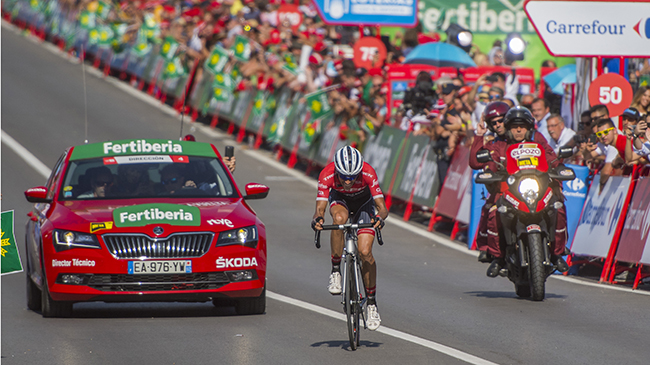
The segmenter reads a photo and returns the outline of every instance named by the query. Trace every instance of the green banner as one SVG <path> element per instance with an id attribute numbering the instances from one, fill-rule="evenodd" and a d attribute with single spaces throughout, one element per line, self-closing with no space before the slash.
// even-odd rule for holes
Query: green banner
<path id="1" fill-rule="evenodd" d="M 1 275 L 18 272 L 22 272 L 23 269 L 14 235 L 14 210 L 3 212 L 0 214 L 1 248 L 0 246 L 1 254 Z"/>
<path id="2" fill-rule="evenodd" d="M 370 138 L 366 144 L 363 152 L 365 160 L 373 167 L 377 173 L 380 185 L 384 190 L 388 190 L 395 168 L 395 166 L 401 144 L 405 141 L 406 132 L 400 129 L 384 125 L 378 135 Z"/>
<path id="3" fill-rule="evenodd" d="M 228 51 L 217 44 L 213 49 L 210 55 L 206 60 L 204 64 L 205 69 L 210 71 L 215 74 L 222 73 L 224 68 L 228 61 Z"/>
<path id="4" fill-rule="evenodd" d="M 170 61 L 175 58 L 176 53 L 180 45 L 179 44 L 174 38 L 167 36 L 169 37 L 166 37 L 161 47 L 160 51 L 160 55 L 166 59 L 166 60 Z"/>
<path id="5" fill-rule="evenodd" d="M 320 119 L 334 112 L 329 103 L 327 91 L 318 91 L 308 95 L 306 98 L 306 103 L 309 108 L 311 121 Z"/>
<path id="6" fill-rule="evenodd" d="M 321 135 L 318 147 L 314 159 L 314 160 L 323 166 L 332 161 L 333 154 L 337 149 L 345 145 L 347 141 L 341 141 L 339 138 L 340 131 L 339 126 L 335 126 L 325 130 Z M 334 115 L 323 120 L 323 125 L 329 124 L 334 119 Z"/>
<path id="7" fill-rule="evenodd" d="M 82 11 L 79 16 L 79 23 L 81 28 L 89 30 L 95 28 L 96 26 L 96 17 L 95 13 L 93 13 L 86 11 Z"/>
<path id="8" fill-rule="evenodd" d="M 283 57 L 284 63 L 284 64 L 281 69 L 285 70 L 294 75 L 298 75 L 300 71 L 300 70 L 297 63 L 293 55 L 294 54 L 288 53 Z"/>
<path id="9" fill-rule="evenodd" d="M 175 78 L 183 76 L 188 73 L 181 61 L 179 57 L 174 57 L 173 59 L 166 62 L 163 71 L 163 78 Z"/>
<path id="10" fill-rule="evenodd" d="M 160 154 L 169 155 L 182 155 L 212 157 L 217 157 L 210 144 L 206 143 L 182 141 L 177 141 L 157 139 L 135 139 L 133 140 L 124 140 L 95 143 L 82 145 L 74 147 L 71 155 L 70 160 L 74 160 L 103 157 L 129 156 L 132 155 L 156 155 Z"/>
<path id="11" fill-rule="evenodd" d="M 104 20 L 105 20 L 109 17 L 108 16 L 110 13 L 112 5 L 110 2 L 99 1 L 97 7 L 96 13 L 98 17 Z"/>
<path id="12" fill-rule="evenodd" d="M 229 90 L 231 92 L 233 91 L 235 86 L 233 81 L 228 73 L 218 72 L 214 75 L 212 86 L 213 84 L 213 87 L 217 87 Z"/>
<path id="13" fill-rule="evenodd" d="M 293 103 L 292 100 L 292 92 L 287 88 L 283 88 L 281 92 L 276 92 L 276 97 L 277 101 L 275 111 L 266 124 L 264 134 L 267 138 L 267 142 L 271 144 L 275 144 L 279 143 L 284 133 L 287 117 L 291 111 Z"/>
<path id="14" fill-rule="evenodd" d="M 236 35 L 235 41 L 231 49 L 234 51 L 234 56 L 238 61 L 242 62 L 246 62 L 250 59 L 251 49 L 250 40 L 246 37 L 240 35 Z"/>
<path id="15" fill-rule="evenodd" d="M 152 224 L 169 224 L 175 226 L 201 226 L 201 218 L 199 208 L 185 205 L 156 203 L 157 204 L 144 204 L 117 208 L 113 210 L 113 218 L 116 227 L 140 227 Z"/>

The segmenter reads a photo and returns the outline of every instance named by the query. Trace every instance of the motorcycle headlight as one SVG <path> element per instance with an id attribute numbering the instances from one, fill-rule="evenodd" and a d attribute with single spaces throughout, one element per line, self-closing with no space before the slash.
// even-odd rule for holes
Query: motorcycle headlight
<path id="1" fill-rule="evenodd" d="M 257 230 L 255 226 L 250 226 L 227 231 L 219 233 L 219 234 L 216 246 L 235 245 L 240 245 L 249 247 L 254 248 L 257 246 L 258 240 Z"/>
<path id="2" fill-rule="evenodd" d="M 101 247 L 97 239 L 96 235 L 92 234 L 63 230 L 54 230 L 53 235 L 54 248 L 58 252 L 74 248 L 91 248 L 100 249 Z"/>
<path id="3" fill-rule="evenodd" d="M 536 179 L 530 178 L 525 178 L 520 181 L 519 188 L 519 192 L 524 199 L 528 205 L 532 205 L 538 198 L 538 194 L 540 189 L 539 184 Z"/>

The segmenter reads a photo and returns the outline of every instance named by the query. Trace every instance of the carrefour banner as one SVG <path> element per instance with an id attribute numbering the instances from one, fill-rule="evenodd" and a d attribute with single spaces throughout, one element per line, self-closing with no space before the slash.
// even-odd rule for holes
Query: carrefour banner
<path id="1" fill-rule="evenodd" d="M 628 211 L 616 254 L 616 260 L 632 263 L 641 262 L 645 264 L 650 264 L 650 179 L 645 178 L 637 182 Z M 649 252 L 646 254 L 645 261 L 641 261 L 645 250 Z"/>
<path id="2" fill-rule="evenodd" d="M 625 201 L 631 182 L 631 177 L 610 176 L 605 185 L 601 191 L 600 185 L 600 176 L 598 173 L 595 177 L 585 203 L 571 248 L 571 251 L 576 254 L 603 257 L 607 257 L 619 220 L 625 207 Z"/>
<path id="3" fill-rule="evenodd" d="M 563 190 L 566 200 L 565 202 L 567 218 L 567 227 L 568 237 L 567 242 L 572 242 L 580 217 L 588 191 L 587 178 L 589 174 L 589 167 L 569 164 L 568 164 L 565 166 L 572 168 L 576 174 L 576 178 L 571 181 L 567 181 L 563 182 Z"/>

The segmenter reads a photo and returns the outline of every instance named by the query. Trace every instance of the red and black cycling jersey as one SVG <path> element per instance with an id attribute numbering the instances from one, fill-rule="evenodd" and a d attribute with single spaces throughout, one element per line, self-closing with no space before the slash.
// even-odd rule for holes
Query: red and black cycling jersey
<path id="1" fill-rule="evenodd" d="M 322 170 L 319 176 L 317 201 L 320 200 L 328 201 L 330 193 L 330 189 L 333 189 L 347 198 L 356 199 L 365 195 L 371 196 L 375 199 L 384 197 L 380 187 L 377 175 L 373 167 L 366 163 L 363 166 L 361 176 L 358 177 L 350 190 L 345 190 L 337 175 L 334 162 L 331 162 Z"/>

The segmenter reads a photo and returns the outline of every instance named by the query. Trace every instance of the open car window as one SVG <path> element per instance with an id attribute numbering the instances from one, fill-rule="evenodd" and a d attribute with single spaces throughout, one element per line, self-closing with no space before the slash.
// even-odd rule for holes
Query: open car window
<path id="1" fill-rule="evenodd" d="M 61 187 L 60 196 L 61 200 L 86 200 L 109 199 L 148 198 L 168 198 L 195 197 L 204 198 L 225 197 L 229 198 L 238 197 L 234 185 L 221 162 L 217 158 L 192 156 L 186 156 L 184 162 L 177 159 L 161 161 L 135 157 L 126 163 L 108 163 L 102 158 L 94 158 L 70 161 Z"/>

